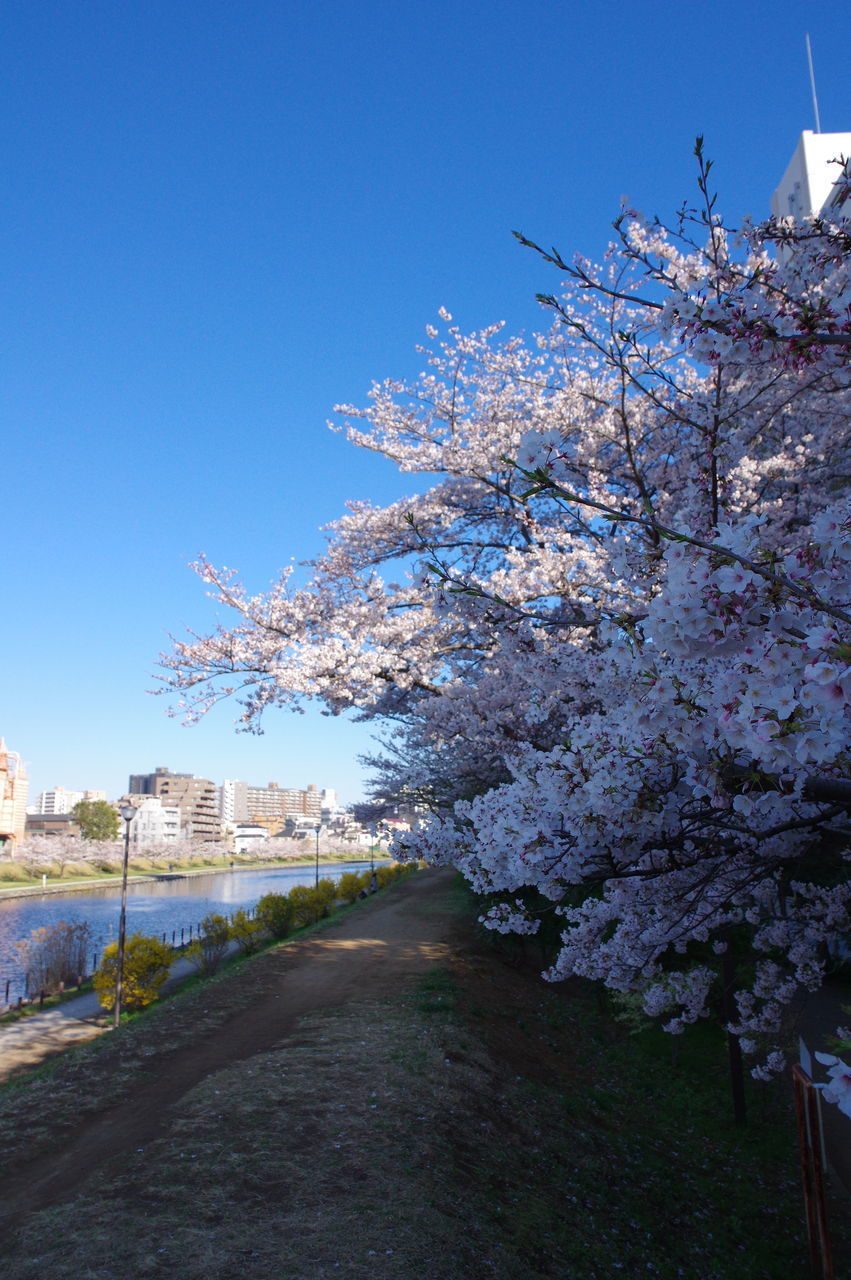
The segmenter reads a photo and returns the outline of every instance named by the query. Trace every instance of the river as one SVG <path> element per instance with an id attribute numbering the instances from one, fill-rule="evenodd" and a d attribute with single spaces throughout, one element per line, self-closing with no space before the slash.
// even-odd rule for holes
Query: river
<path id="1" fill-rule="evenodd" d="M 252 908 L 262 895 L 272 892 L 287 893 L 295 885 L 315 883 L 315 864 L 301 864 L 297 866 L 255 870 L 227 871 L 128 885 L 127 906 L 127 934 L 166 935 L 166 941 L 188 941 L 190 928 L 196 933 L 200 921 L 211 911 L 229 915 L 239 908 Z M 61 922 L 87 922 L 91 928 L 91 951 L 88 968 L 102 954 L 104 946 L 117 939 L 120 908 L 120 883 L 87 891 L 0 900 L 0 1007 L 24 994 L 24 977 L 15 944 L 29 937 L 33 930 Z M 369 861 L 320 863 L 320 876 L 338 879 L 344 872 L 368 870 Z"/>

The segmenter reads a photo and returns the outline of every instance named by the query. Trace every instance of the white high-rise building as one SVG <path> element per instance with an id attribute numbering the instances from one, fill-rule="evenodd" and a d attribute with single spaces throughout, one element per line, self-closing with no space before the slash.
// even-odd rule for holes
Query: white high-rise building
<path id="1" fill-rule="evenodd" d="M 235 823 L 281 818 L 281 822 L 290 817 L 300 818 L 305 816 L 315 821 L 319 820 L 322 804 L 322 796 L 316 784 L 309 784 L 305 790 L 281 787 L 277 782 L 270 782 L 266 787 L 254 786 L 241 781 L 226 779 L 217 791 L 220 816 L 224 822 Z"/>
<path id="2" fill-rule="evenodd" d="M 806 129 L 801 135 L 781 181 L 771 198 L 771 210 L 776 218 L 793 217 L 797 220 L 827 212 L 836 217 L 834 198 L 843 177 L 842 163 L 851 160 L 851 132 L 835 133 L 816 133 Z"/>
<path id="3" fill-rule="evenodd" d="M 222 821 L 233 824 L 246 820 L 248 816 L 248 785 L 245 781 L 225 779 L 218 790 L 219 812 Z"/>

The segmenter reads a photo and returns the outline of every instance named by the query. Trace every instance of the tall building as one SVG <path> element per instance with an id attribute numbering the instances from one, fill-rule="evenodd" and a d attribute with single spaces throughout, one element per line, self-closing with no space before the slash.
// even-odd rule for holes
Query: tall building
<path id="1" fill-rule="evenodd" d="M 0 853 L 13 854 L 16 847 L 23 839 L 25 834 L 28 781 L 19 753 L 7 749 L 4 738 L 0 738 Z"/>
<path id="2" fill-rule="evenodd" d="M 219 806 L 222 819 L 229 822 L 260 821 L 266 826 L 274 826 L 274 820 L 279 819 L 282 826 L 287 818 L 307 818 L 319 822 L 322 806 L 322 794 L 316 784 L 311 784 L 304 790 L 282 787 L 276 782 L 270 782 L 266 787 L 254 786 L 235 780 L 225 780 L 219 792 Z"/>
<path id="3" fill-rule="evenodd" d="M 321 821 L 322 799 L 322 793 L 318 787 L 314 784 L 309 784 L 305 792 L 300 793 L 303 797 L 303 814 L 312 820 L 317 822 Z"/>
<path id="4" fill-rule="evenodd" d="M 222 821 L 232 824 L 242 822 L 248 818 L 247 796 L 248 788 L 247 783 L 239 780 L 225 779 L 221 787 L 217 789 L 219 801 L 219 813 Z"/>
<path id="5" fill-rule="evenodd" d="M 835 217 L 834 198 L 843 186 L 843 168 L 838 161 L 851 159 L 851 132 L 833 133 L 816 133 L 806 129 L 801 135 L 781 181 L 771 198 L 771 210 L 776 218 L 794 217 L 796 220 L 829 212 Z"/>
<path id="6" fill-rule="evenodd" d="M 132 796 L 159 796 L 167 808 L 177 807 L 180 811 L 180 823 L 182 834 L 189 839 L 218 841 L 221 837 L 221 829 L 215 784 L 208 780 L 189 774 L 172 773 L 167 767 L 157 767 L 153 773 L 145 775 L 130 775 L 128 789 Z"/>
<path id="7" fill-rule="evenodd" d="M 292 790 L 283 788 L 276 782 L 270 782 L 266 787 L 248 786 L 246 790 L 246 800 L 248 815 L 251 819 L 266 817 L 285 817 L 290 813 L 296 811 L 298 804 L 296 797 L 297 793 Z"/>
<path id="8" fill-rule="evenodd" d="M 105 800 L 105 792 L 98 790 L 70 790 L 60 786 L 56 786 L 51 790 L 40 793 L 33 806 L 28 809 L 31 814 L 45 815 L 52 814 L 70 814 L 77 802 Z"/>

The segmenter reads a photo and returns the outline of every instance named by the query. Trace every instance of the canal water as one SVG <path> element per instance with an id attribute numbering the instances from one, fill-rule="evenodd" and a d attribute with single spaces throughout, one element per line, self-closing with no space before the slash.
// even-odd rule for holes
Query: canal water
<path id="1" fill-rule="evenodd" d="M 228 916 L 240 908 L 250 909 L 266 892 L 287 893 L 296 885 L 315 883 L 315 864 L 302 864 L 297 866 L 247 871 L 227 871 L 137 884 L 129 883 L 127 897 L 127 935 L 135 932 L 162 937 L 165 933 L 167 942 L 189 940 L 190 925 L 195 933 L 202 918 L 212 911 Z M 9 982 L 8 1003 L 25 994 L 24 977 L 15 943 L 29 938 L 33 930 L 61 922 L 87 922 L 91 928 L 91 952 L 87 966 L 91 971 L 95 957 L 101 956 L 105 945 L 117 940 L 120 908 L 120 884 L 79 892 L 0 900 L 0 1006 L 6 1003 L 6 986 Z M 320 863 L 319 876 L 337 879 L 346 871 L 363 872 L 370 862 Z"/>

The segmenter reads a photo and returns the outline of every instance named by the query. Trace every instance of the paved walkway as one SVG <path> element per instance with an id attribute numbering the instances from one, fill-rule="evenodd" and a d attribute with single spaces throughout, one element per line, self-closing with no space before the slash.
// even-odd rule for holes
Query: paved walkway
<path id="1" fill-rule="evenodd" d="M 71 1046 L 95 1038 L 112 1028 L 112 1015 L 103 1012 L 93 991 L 72 998 L 51 1008 L 27 1015 L 13 1022 L 0 1025 L 0 1084 L 22 1069 L 31 1068 Z M 178 957 L 173 964 L 163 990 L 167 991 L 177 986 L 197 970 L 185 957 Z"/>

